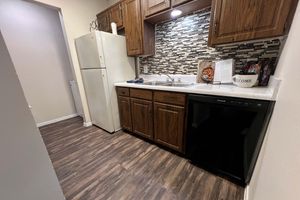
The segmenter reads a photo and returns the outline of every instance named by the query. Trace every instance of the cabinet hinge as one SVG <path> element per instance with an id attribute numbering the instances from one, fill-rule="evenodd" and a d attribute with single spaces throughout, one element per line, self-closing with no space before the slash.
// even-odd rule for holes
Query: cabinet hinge
<path id="1" fill-rule="evenodd" d="M 217 35 L 218 31 L 217 32 L 218 24 L 216 21 L 214 24 L 214 34 Z"/>

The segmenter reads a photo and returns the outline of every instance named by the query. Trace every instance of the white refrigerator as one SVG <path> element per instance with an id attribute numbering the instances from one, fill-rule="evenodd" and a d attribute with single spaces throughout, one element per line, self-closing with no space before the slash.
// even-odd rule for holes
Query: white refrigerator
<path id="1" fill-rule="evenodd" d="M 135 69 L 134 58 L 128 57 L 126 50 L 126 42 L 124 36 L 112 35 L 114 34 L 99 31 L 95 31 L 91 33 L 75 39 L 75 43 L 79 61 L 82 76 L 86 95 L 92 122 L 95 125 L 111 133 L 112 133 L 121 129 L 119 116 L 117 96 L 115 90 L 114 83 L 134 79 L 135 75 Z"/>

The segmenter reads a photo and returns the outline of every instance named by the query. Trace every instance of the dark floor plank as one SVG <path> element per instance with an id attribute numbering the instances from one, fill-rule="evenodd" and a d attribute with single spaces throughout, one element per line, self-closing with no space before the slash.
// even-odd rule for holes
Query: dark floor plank
<path id="1" fill-rule="evenodd" d="M 110 134 L 94 126 L 86 128 L 82 126 L 82 119 L 78 117 L 39 128 L 45 143 L 62 188 L 67 200 L 119 200 L 124 199 L 143 200 L 185 200 L 189 199 L 194 200 L 242 200 L 244 192 L 242 188 L 219 177 L 213 175 L 191 164 L 185 159 L 135 137 L 121 131 L 114 134 Z"/>

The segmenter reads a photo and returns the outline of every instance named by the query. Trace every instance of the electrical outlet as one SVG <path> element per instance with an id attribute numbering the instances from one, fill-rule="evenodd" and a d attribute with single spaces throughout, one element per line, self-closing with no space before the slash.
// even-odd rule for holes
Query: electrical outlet
<path id="1" fill-rule="evenodd" d="M 149 70 L 148 71 L 148 66 L 146 65 L 144 66 L 143 67 L 143 71 L 146 75 L 147 74 Z"/>

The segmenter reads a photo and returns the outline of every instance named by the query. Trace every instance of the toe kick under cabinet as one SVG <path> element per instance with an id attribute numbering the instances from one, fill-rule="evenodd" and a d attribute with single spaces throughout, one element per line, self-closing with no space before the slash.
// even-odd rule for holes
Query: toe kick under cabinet
<path id="1" fill-rule="evenodd" d="M 179 152 L 184 153 L 186 110 L 186 94 L 180 93 L 161 91 L 157 91 L 145 89 L 128 88 L 122 87 L 117 87 L 117 91 L 119 104 L 120 120 L 122 128 L 142 137 L 169 148 Z"/>

